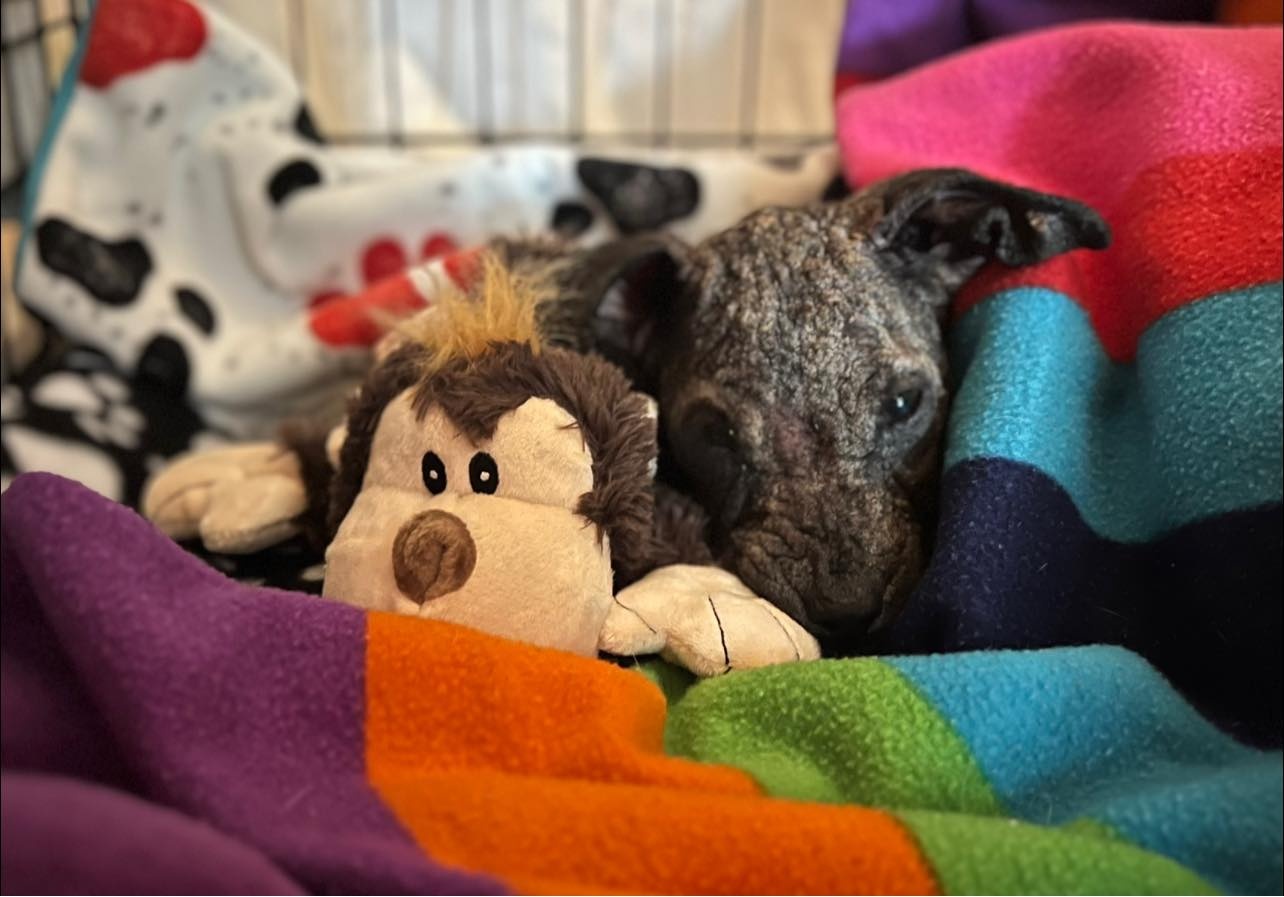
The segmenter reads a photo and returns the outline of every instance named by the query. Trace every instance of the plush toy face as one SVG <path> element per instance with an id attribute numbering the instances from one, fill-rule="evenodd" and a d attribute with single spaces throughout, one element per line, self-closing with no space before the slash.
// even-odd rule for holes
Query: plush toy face
<path id="1" fill-rule="evenodd" d="M 363 606 L 450 621 L 521 640 L 592 656 L 613 595 L 608 539 L 575 510 L 582 496 L 593 488 L 592 456 L 573 417 L 551 399 L 531 398 L 499 419 L 491 438 L 474 443 L 434 404 L 420 419 L 412 407 L 412 389 L 390 401 L 377 425 L 361 490 L 327 551 L 326 596 Z"/>

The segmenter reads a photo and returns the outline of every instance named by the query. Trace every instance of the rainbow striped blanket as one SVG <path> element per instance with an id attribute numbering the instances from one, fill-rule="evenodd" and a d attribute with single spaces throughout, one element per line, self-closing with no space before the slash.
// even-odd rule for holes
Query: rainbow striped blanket
<path id="1" fill-rule="evenodd" d="M 1094 25 L 1063 28 L 994 43 L 874 85 L 851 89 L 838 102 L 838 127 L 848 179 L 861 184 L 920 166 L 956 166 L 1081 199 L 1103 213 L 1115 235 L 1108 251 L 1072 253 L 1030 270 L 982 272 L 956 304 L 951 358 L 956 382 L 941 495 L 941 531 L 927 576 L 879 650 L 895 653 L 1106 643 L 1126 646 L 1149 659 L 1207 714 L 1241 737 L 1272 747 L 1282 743 L 1281 582 L 1284 400 L 1282 396 L 1281 29 Z"/>
<path id="2" fill-rule="evenodd" d="M 1272 892 L 1282 890 L 1282 754 L 1243 743 L 1278 745 L 1280 727 L 1281 385 L 1280 32 L 1108 27 L 1064 30 L 997 44 L 843 96 L 838 117 L 849 175 L 860 182 L 916 165 L 960 164 L 1092 201 L 1115 228 L 1113 249 L 1012 276 L 986 273 L 959 305 L 955 351 L 958 386 L 942 494 L 942 526 L 930 571 L 880 658 L 821 661 L 732 674 L 693 685 L 667 666 L 627 670 L 428 621 L 364 612 L 315 598 L 234 583 L 171 544 L 131 511 L 53 475 L 23 475 L 5 492 L 0 530 L 0 755 L 3 771 L 0 889 L 128 892 L 629 893 L 1123 893 Z"/>
<path id="3" fill-rule="evenodd" d="M 1093 647 L 882 660 L 817 661 L 733 674 L 691 686 L 669 667 L 647 671 L 670 696 L 636 670 L 506 641 L 442 623 L 359 610 L 313 597 L 237 584 L 176 547 L 131 511 L 61 477 L 27 473 L 3 497 L 0 581 L 3 787 L 0 886 L 5 892 L 218 893 L 1133 893 L 1278 892 L 1281 885 L 1281 755 L 1241 746 L 1200 718 L 1148 664 L 1120 648 Z"/>

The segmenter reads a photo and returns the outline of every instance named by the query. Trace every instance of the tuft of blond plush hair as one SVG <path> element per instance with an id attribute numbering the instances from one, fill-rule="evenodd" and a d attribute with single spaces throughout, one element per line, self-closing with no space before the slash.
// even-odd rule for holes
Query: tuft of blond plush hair
<path id="1" fill-rule="evenodd" d="M 424 345 L 429 351 L 424 363 L 424 374 L 431 374 L 456 358 L 477 359 L 494 343 L 517 343 L 529 346 L 534 354 L 540 354 L 541 344 L 536 325 L 536 307 L 546 298 L 547 288 L 529 279 L 512 273 L 494 256 L 488 253 L 481 258 L 481 278 L 467 292 L 451 287 L 436 297 L 431 308 L 402 322 L 396 329 L 400 339 Z"/>

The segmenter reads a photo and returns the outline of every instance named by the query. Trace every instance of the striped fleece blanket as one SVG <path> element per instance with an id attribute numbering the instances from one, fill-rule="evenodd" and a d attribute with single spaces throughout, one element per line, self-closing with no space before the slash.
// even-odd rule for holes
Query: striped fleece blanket
<path id="1" fill-rule="evenodd" d="M 880 650 L 895 653 L 1106 643 L 1126 646 L 1148 658 L 1205 712 L 1241 737 L 1270 747 L 1281 744 L 1281 628 L 1282 478 L 1281 43 L 1281 29 L 1093 25 L 1062 28 L 991 44 L 879 83 L 850 89 L 838 101 L 838 129 L 848 179 L 861 184 L 917 167 L 956 166 L 1084 200 L 1102 213 L 1115 233 L 1110 250 L 1070 254 L 1030 270 L 982 272 L 956 304 L 951 354 L 956 382 L 941 495 L 940 533 L 930 570 Z"/>
<path id="2" fill-rule="evenodd" d="M 239 585 L 182 551 L 133 512 L 53 474 L 25 474 L 3 496 L 0 578 L 3 790 L 0 888 L 8 892 L 325 893 L 1132 893 L 1279 892 L 1281 885 L 1281 756 L 1239 745 L 1204 721 L 1143 661 L 1119 648 L 1095 647 L 909 659 L 820 661 L 732 674 L 690 686 L 671 667 L 648 670 L 670 697 L 636 670 L 502 640 L 435 621 L 368 612 L 309 596 Z"/>

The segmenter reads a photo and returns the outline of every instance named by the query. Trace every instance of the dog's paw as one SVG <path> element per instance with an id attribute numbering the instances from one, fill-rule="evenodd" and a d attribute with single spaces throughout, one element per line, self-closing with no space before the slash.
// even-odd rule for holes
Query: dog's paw
<path id="1" fill-rule="evenodd" d="M 152 477 L 145 488 L 141 502 L 143 514 L 164 533 L 177 540 L 199 537 L 207 550 L 235 554 L 250 553 L 286 540 L 300 531 L 296 520 L 306 509 L 306 494 L 296 454 L 274 443 L 253 443 L 191 454 L 174 459 Z"/>
<path id="2" fill-rule="evenodd" d="M 733 573 L 713 566 L 673 565 L 658 569 L 616 595 L 598 646 L 605 652 L 625 656 L 659 652 L 662 657 L 706 678 L 735 669 L 747 669 L 785 662 L 819 658 L 818 642 L 791 618 L 747 588 Z"/>

